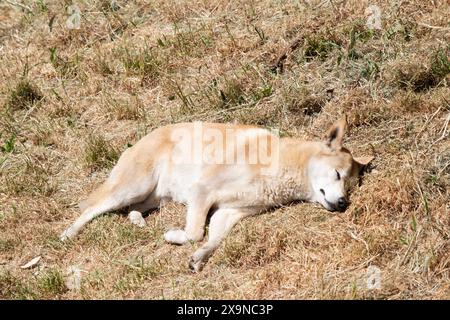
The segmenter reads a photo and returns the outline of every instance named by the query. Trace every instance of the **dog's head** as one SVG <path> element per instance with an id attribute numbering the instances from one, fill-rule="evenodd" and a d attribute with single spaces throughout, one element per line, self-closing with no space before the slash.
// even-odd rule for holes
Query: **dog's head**
<path id="1" fill-rule="evenodd" d="M 308 169 L 309 178 L 312 190 L 312 200 L 321 204 L 329 211 L 344 211 L 348 205 L 348 200 L 347 193 L 358 181 L 359 176 L 364 172 L 364 169 L 374 157 L 362 157 L 354 158 L 348 150 L 342 146 L 343 138 L 346 130 L 347 124 L 346 118 L 344 117 L 332 125 L 328 131 L 321 151 L 310 160 Z"/>

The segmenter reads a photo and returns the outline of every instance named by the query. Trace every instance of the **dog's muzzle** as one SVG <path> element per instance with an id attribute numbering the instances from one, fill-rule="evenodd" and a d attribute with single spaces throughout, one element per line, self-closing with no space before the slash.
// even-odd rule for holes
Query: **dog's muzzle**
<path id="1" fill-rule="evenodd" d="M 335 211 L 344 212 L 348 206 L 348 203 L 345 197 L 342 197 L 338 199 L 337 203 L 333 203 L 328 201 L 325 199 L 325 200 L 327 204 L 331 209 L 330 211 L 334 212 Z"/>

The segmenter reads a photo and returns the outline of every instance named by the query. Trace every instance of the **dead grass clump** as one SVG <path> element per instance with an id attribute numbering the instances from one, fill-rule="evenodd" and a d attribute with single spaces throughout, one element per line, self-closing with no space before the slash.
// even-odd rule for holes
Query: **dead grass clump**
<path id="1" fill-rule="evenodd" d="M 281 269 L 277 266 L 276 268 L 272 268 L 267 270 L 263 270 L 260 276 L 261 280 L 258 284 L 256 288 L 256 294 L 259 299 L 269 296 L 274 293 L 274 288 L 278 288 L 283 285 L 283 280 L 285 280 L 285 275 Z"/>
<path id="2" fill-rule="evenodd" d="M 222 82 L 219 86 L 217 94 L 220 98 L 216 105 L 220 108 L 226 109 L 230 107 L 245 103 L 246 99 L 244 90 L 244 86 L 242 82 L 235 78 L 229 79 L 224 78 Z"/>
<path id="3" fill-rule="evenodd" d="M 102 76 L 106 77 L 107 76 L 113 75 L 115 72 L 111 64 L 105 56 L 99 55 L 96 59 L 94 65 L 94 66 Z"/>
<path id="4" fill-rule="evenodd" d="M 28 109 L 43 98 L 43 96 L 38 87 L 27 79 L 22 79 L 15 87 L 11 92 L 6 106 L 13 110 L 24 109 Z"/>
<path id="5" fill-rule="evenodd" d="M 25 281 L 22 279 L 13 275 L 10 271 L 4 271 L 0 272 L 0 282 L 3 284 L 0 287 L 0 298 L 5 299 L 44 299 L 60 295 L 67 291 L 62 272 L 57 267 L 54 267 L 37 272 L 37 276 L 33 277 L 32 281 Z"/>
<path id="6" fill-rule="evenodd" d="M 311 90 L 311 84 L 294 81 L 289 85 L 284 86 L 280 89 L 281 93 L 276 97 L 280 100 L 276 102 L 280 109 L 277 126 L 281 123 L 287 122 L 286 128 L 293 127 L 307 126 L 318 116 L 322 113 L 326 104 L 330 99 L 326 91 L 321 88 L 314 91 Z"/>
<path id="7" fill-rule="evenodd" d="M 385 264 L 395 259 L 399 252 L 406 248 L 408 244 L 407 239 L 406 232 L 403 230 L 394 228 L 388 225 L 381 228 L 371 228 L 364 232 L 364 241 L 367 246 L 365 249 L 367 249 L 367 254 L 370 254 L 371 256 L 375 256 L 374 263 L 381 264 Z"/>
<path id="8" fill-rule="evenodd" d="M 133 97 L 129 99 L 117 98 L 108 95 L 105 98 L 104 105 L 108 115 L 112 115 L 113 120 L 141 120 L 145 119 L 145 109 L 141 101 L 137 97 Z"/>
<path id="9" fill-rule="evenodd" d="M 367 214 L 370 210 L 372 216 L 375 214 L 380 217 L 391 218 L 397 220 L 416 212 L 421 207 L 422 201 L 411 173 L 407 171 L 403 171 L 402 173 L 383 177 L 383 182 L 371 187 L 370 192 L 358 192 L 358 199 L 357 203 L 349 208 L 351 214 L 357 212 L 358 216 Z"/>
<path id="10" fill-rule="evenodd" d="M 232 78 L 234 79 L 228 79 L 224 78 L 222 83 L 219 86 L 217 93 L 218 101 L 216 104 L 217 107 L 221 109 L 226 109 L 246 104 L 248 105 L 252 105 L 265 98 L 270 96 L 273 92 L 273 87 L 269 84 L 263 84 L 260 86 L 252 88 L 248 88 L 240 79 Z"/>
<path id="11" fill-rule="evenodd" d="M 293 113 L 302 114 L 308 116 L 313 116 L 313 115 L 321 112 L 324 105 L 326 101 L 323 97 L 308 96 L 303 99 L 300 97 L 294 97 L 290 104 L 287 105 L 288 110 Z"/>
<path id="12" fill-rule="evenodd" d="M 168 91 L 174 94 L 170 96 L 170 100 L 179 100 L 181 105 L 175 112 L 171 112 L 173 121 L 189 121 L 194 117 L 199 120 L 230 122 L 234 119 L 244 121 L 248 124 L 259 124 L 271 122 L 262 106 L 262 104 L 267 100 L 275 93 L 269 73 L 258 66 L 248 64 L 241 67 L 231 73 L 222 74 L 204 83 L 200 83 L 196 81 L 195 85 L 185 86 L 175 80 L 169 81 L 167 85 Z M 254 115 L 253 119 L 250 114 Z"/>
<path id="13" fill-rule="evenodd" d="M 357 89 L 350 90 L 336 102 L 339 106 L 339 109 L 343 111 L 347 115 L 350 128 L 355 128 L 363 126 L 369 126 L 378 125 L 389 119 L 397 113 L 385 103 L 380 103 L 375 101 L 371 101 L 370 97 L 367 91 L 358 87 Z"/>
<path id="14" fill-rule="evenodd" d="M 39 289 L 43 292 L 45 296 L 55 296 L 59 295 L 63 293 L 67 290 L 62 272 L 56 268 L 52 268 L 45 271 L 37 280 Z"/>
<path id="15" fill-rule="evenodd" d="M 315 58 L 318 58 L 323 61 L 326 59 L 331 51 L 336 48 L 340 48 L 340 44 L 336 42 L 336 40 L 329 38 L 324 38 L 319 36 L 315 36 L 307 39 L 303 54 L 306 61 L 310 61 Z"/>
<path id="16" fill-rule="evenodd" d="M 55 46 L 49 49 L 50 57 L 50 61 L 54 68 L 59 73 L 62 78 L 69 79 L 73 79 L 79 75 L 80 71 L 80 66 L 82 62 L 82 58 L 78 52 L 71 56 L 67 56 L 67 57 L 62 54 L 58 54 L 58 50 Z"/>
<path id="17" fill-rule="evenodd" d="M 360 76 L 365 79 L 371 81 L 369 80 L 373 80 L 377 78 L 380 72 L 380 68 L 378 63 L 374 61 L 370 60 L 367 60 L 360 73 Z"/>
<path id="18" fill-rule="evenodd" d="M 126 46 L 121 54 L 121 59 L 124 67 L 128 75 L 137 75 L 141 76 L 141 81 L 142 85 L 154 85 L 159 76 L 162 71 L 163 66 L 165 66 L 164 62 L 159 56 L 157 52 L 154 48 L 147 47 L 141 48 L 135 48 Z"/>
<path id="19" fill-rule="evenodd" d="M 0 287 L 0 299 L 19 299 L 21 300 L 26 299 L 34 299 L 38 296 L 28 284 L 28 281 L 25 281 L 15 276 L 9 271 L 0 271 L 0 283 L 2 284 Z"/>
<path id="20" fill-rule="evenodd" d="M 0 187 L 1 191 L 11 195 L 23 195 L 42 196 L 47 197 L 53 195 L 58 189 L 58 184 L 55 179 L 51 178 L 51 173 L 46 167 L 33 159 L 28 159 L 28 158 L 23 161 L 20 160 L 14 163 L 6 162 L 5 168 L 0 168 L 3 178 L 3 183 Z"/>
<path id="21" fill-rule="evenodd" d="M 413 36 L 413 35 L 417 33 L 417 25 L 412 21 L 402 18 L 400 18 L 392 24 L 388 26 L 384 32 L 383 31 L 383 35 L 387 40 L 394 41 L 411 41 Z"/>
<path id="22" fill-rule="evenodd" d="M 450 248 L 450 242 L 442 243 L 439 247 L 434 250 L 432 259 L 431 259 L 429 267 L 430 271 L 438 273 L 436 276 L 440 273 L 440 276 L 446 277 L 450 277 L 450 254 L 449 256 Z M 443 274 L 442 270 L 445 270 Z"/>
<path id="23" fill-rule="evenodd" d="M 122 265 L 122 269 L 121 276 L 118 277 L 114 285 L 116 289 L 122 292 L 126 292 L 131 290 L 135 290 L 142 286 L 142 282 L 146 281 L 150 281 L 157 277 L 161 272 L 164 267 L 162 264 L 157 261 L 153 260 L 149 261 L 142 256 L 137 256 L 139 257 L 135 257 L 129 261 L 123 261 Z"/>
<path id="24" fill-rule="evenodd" d="M 100 0 L 99 3 L 100 9 L 105 12 L 114 12 L 120 10 L 121 6 L 117 1 L 113 0 L 114 1 L 106 0 Z"/>
<path id="25" fill-rule="evenodd" d="M 67 248 L 68 248 L 67 244 L 62 243 L 59 238 L 59 234 L 55 230 L 51 230 L 50 231 L 48 227 L 46 228 L 42 228 L 39 236 L 36 240 L 41 244 L 43 248 L 53 250 L 59 251 L 63 251 Z M 56 213 L 53 217 L 49 218 L 51 219 L 47 218 L 46 221 L 49 221 L 58 220 L 58 217 L 59 211 L 57 215 Z"/>
<path id="26" fill-rule="evenodd" d="M 104 137 L 99 135 L 92 134 L 88 136 L 88 137 L 85 143 L 85 152 L 84 159 L 87 166 L 93 171 L 106 168 L 111 168 L 116 162 L 119 156 L 119 151 L 110 144 Z"/>
<path id="27" fill-rule="evenodd" d="M 259 103 L 245 108 L 239 109 L 235 111 L 230 115 L 222 117 L 223 121 L 235 121 L 246 124 L 262 126 L 262 127 L 275 129 L 277 128 L 283 116 L 281 107 L 274 104 L 263 103 Z"/>
<path id="28" fill-rule="evenodd" d="M 37 146 L 49 147 L 55 145 L 58 141 L 57 137 L 58 127 L 58 123 L 53 121 L 43 121 L 38 118 L 31 120 L 34 122 L 30 129 L 30 132 L 26 134 L 28 139 L 32 143 Z"/>
<path id="29" fill-rule="evenodd" d="M 272 232 L 262 232 L 254 228 L 250 228 L 243 230 L 243 234 L 237 234 L 238 239 L 227 240 L 223 250 L 223 259 L 225 264 L 234 267 L 240 267 L 244 266 L 249 267 L 256 267 L 270 263 L 279 259 L 288 245 L 288 236 L 285 232 L 276 230 Z"/>
<path id="30" fill-rule="evenodd" d="M 396 71 L 395 80 L 400 88 L 413 90 L 415 92 L 425 91 L 438 85 L 443 81 L 445 81 L 446 76 L 450 73 L 450 62 L 448 56 L 448 49 L 437 48 L 431 56 L 427 65 L 425 66 L 418 61 L 417 63 L 407 63 L 399 66 Z"/>
<path id="31" fill-rule="evenodd" d="M 433 74 L 436 79 L 436 82 L 440 81 L 440 79 L 444 79 L 450 72 L 450 62 L 449 57 L 450 51 L 450 47 L 445 48 L 441 48 L 441 47 L 436 50 L 435 51 L 431 57 L 430 66 L 431 73 Z"/>
<path id="32" fill-rule="evenodd" d="M 114 214 L 102 216 L 97 219 L 89 226 L 87 228 L 80 240 L 84 245 L 92 247 L 93 246 L 100 248 L 103 250 L 108 250 L 113 247 L 130 245 L 143 239 L 150 241 L 155 235 L 149 234 L 148 230 L 138 228 L 132 225 L 128 224 L 128 222 L 125 218 L 120 216 L 120 212 L 115 212 Z M 157 228 L 152 232 L 157 232 L 158 236 L 163 232 Z"/>
<path id="33" fill-rule="evenodd" d="M 17 244 L 16 240 L 14 239 L 0 239 L 0 253 L 7 253 L 13 251 L 14 251 L 15 247 Z"/>
<path id="34" fill-rule="evenodd" d="M 432 194 L 439 193 L 445 195 L 450 189 L 450 151 L 448 150 L 436 155 L 434 161 L 426 169 L 423 174 L 422 180 L 426 185 Z"/>
<path id="35" fill-rule="evenodd" d="M 214 35 L 212 31 L 208 29 L 205 25 L 198 28 L 194 28 L 189 24 L 186 28 L 181 28 L 175 23 L 174 32 L 174 36 L 164 41 L 160 39 L 159 44 L 163 46 L 169 46 L 173 54 L 183 57 L 201 57 L 201 55 L 205 54 L 205 51 L 212 47 L 214 39 Z"/>
<path id="36" fill-rule="evenodd" d="M 434 106 L 432 102 L 428 101 L 419 93 L 411 92 L 401 93 L 395 96 L 392 104 L 391 105 L 392 108 L 401 112 L 406 112 L 429 111 Z"/>

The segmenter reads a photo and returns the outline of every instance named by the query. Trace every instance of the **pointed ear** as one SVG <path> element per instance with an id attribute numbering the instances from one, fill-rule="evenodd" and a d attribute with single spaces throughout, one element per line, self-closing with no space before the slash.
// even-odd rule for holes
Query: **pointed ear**
<path id="1" fill-rule="evenodd" d="M 362 157 L 355 157 L 354 160 L 355 164 L 357 165 L 359 174 L 361 175 L 365 170 L 368 165 L 375 157 L 373 156 L 364 156 Z"/>
<path id="2" fill-rule="evenodd" d="M 329 147 L 333 150 L 335 151 L 339 151 L 342 147 L 343 138 L 347 127 L 347 122 L 346 115 L 339 120 L 334 123 L 327 132 L 326 138 L 326 142 Z"/>

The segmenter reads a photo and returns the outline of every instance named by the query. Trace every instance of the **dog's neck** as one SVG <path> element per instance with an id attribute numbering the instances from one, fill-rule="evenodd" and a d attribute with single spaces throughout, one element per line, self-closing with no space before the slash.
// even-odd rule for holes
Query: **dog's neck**
<path id="1" fill-rule="evenodd" d="M 323 142 L 306 142 L 291 138 L 280 138 L 278 166 L 273 175 L 268 177 L 265 184 L 265 194 L 269 195 L 275 206 L 298 200 L 310 200 L 312 196 L 309 182 L 308 169 L 308 164 L 312 157 L 323 150 Z"/>

